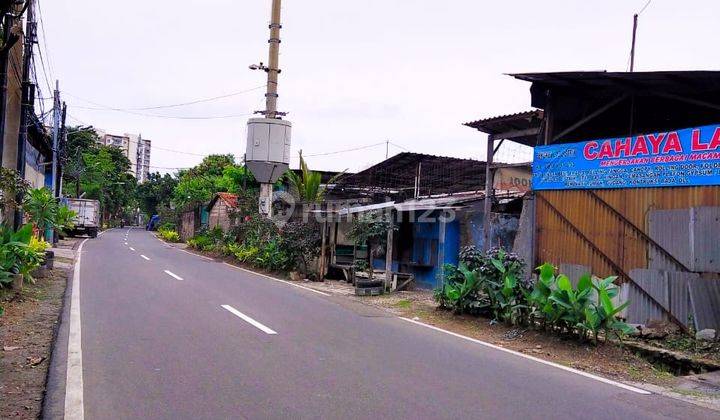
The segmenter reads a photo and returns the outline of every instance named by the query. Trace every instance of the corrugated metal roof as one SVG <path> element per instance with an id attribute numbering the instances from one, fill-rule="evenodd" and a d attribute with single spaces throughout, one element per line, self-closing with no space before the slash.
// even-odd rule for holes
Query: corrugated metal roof
<path id="1" fill-rule="evenodd" d="M 487 118 L 465 123 L 463 125 L 473 128 L 485 133 L 497 136 L 508 135 L 512 133 L 516 134 L 510 140 L 526 145 L 533 146 L 537 143 L 537 136 L 541 128 L 544 114 L 543 110 L 533 110 L 528 111 Z M 518 133 L 533 131 L 533 133 L 521 134 Z"/>
<path id="2" fill-rule="evenodd" d="M 351 190 L 383 191 L 392 194 L 406 194 L 414 197 L 414 191 L 418 188 L 420 196 L 425 196 L 485 190 L 485 162 L 476 160 L 405 152 L 394 156 L 363 171 L 340 179 L 332 190 L 332 194 L 339 194 L 346 189 Z M 419 187 L 417 184 L 419 174 Z"/>
<path id="3" fill-rule="evenodd" d="M 520 80 L 551 86 L 561 87 L 602 88 L 616 88 L 624 90 L 631 88 L 644 88 L 680 91 L 697 90 L 701 88 L 709 90 L 720 89 L 720 71 L 669 71 L 635 72 L 580 71 L 573 72 L 521 73 L 510 75 Z"/>

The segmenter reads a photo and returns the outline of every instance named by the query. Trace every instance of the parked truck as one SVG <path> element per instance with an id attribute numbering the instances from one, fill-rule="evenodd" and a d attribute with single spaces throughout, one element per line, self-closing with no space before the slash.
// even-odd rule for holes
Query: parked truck
<path id="1" fill-rule="evenodd" d="M 87 199 L 67 198 L 67 206 L 78 215 L 74 219 L 75 224 L 75 228 L 68 233 L 71 237 L 79 234 L 85 234 L 93 238 L 97 237 L 99 227 L 100 213 L 100 206 L 99 201 Z"/>

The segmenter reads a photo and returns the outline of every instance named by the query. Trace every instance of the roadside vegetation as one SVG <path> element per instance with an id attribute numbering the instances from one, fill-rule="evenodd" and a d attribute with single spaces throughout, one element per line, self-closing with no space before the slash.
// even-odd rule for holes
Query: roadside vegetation
<path id="1" fill-rule="evenodd" d="M 602 279 L 587 274 L 581 277 L 575 287 L 566 275 L 558 273 L 556 268 L 547 262 L 538 268 L 538 280 L 534 284 L 524 281 L 525 263 L 516 255 L 497 248 L 484 253 L 471 246 L 461 249 L 459 266 L 448 265 L 444 267 L 445 280 L 443 286 L 435 290 L 434 297 L 441 307 L 460 313 L 488 316 L 495 321 L 517 326 L 523 326 L 565 335 L 573 335 L 582 340 L 591 339 L 596 345 L 601 332 L 607 338 L 616 337 L 621 340 L 623 335 L 631 333 L 635 330 L 619 319 L 618 314 L 628 306 L 629 302 L 616 305 L 615 301 L 618 293 L 618 287 L 614 285 L 615 276 Z"/>
<path id="2" fill-rule="evenodd" d="M 63 196 L 98 200 L 100 204 L 100 211 L 102 223 L 105 227 L 118 225 L 124 221 L 128 222 L 133 219 L 138 207 L 136 190 L 137 186 L 136 180 L 129 172 L 131 164 L 120 148 L 98 144 L 99 136 L 93 127 L 69 127 L 67 145 L 61 158 L 65 170 L 63 174 Z"/>
<path id="3" fill-rule="evenodd" d="M 175 243 L 180 242 L 180 237 L 179 233 L 175 230 L 173 224 L 163 224 L 158 230 L 158 236 L 162 239 L 168 242 Z"/>
<path id="4" fill-rule="evenodd" d="M 43 239 L 46 229 L 55 229 L 59 231 L 73 228 L 72 220 L 75 216 L 74 212 L 59 204 L 53 197 L 51 192 L 45 188 L 29 190 L 23 186 L 12 174 L 6 173 L 6 179 L 16 183 L 15 190 L 21 190 L 26 193 L 24 198 L 16 197 L 10 208 L 19 207 L 24 211 L 27 223 L 16 230 L 7 224 L 0 225 L 0 288 L 5 296 L 5 289 L 13 288 L 17 291 L 21 290 L 24 282 L 34 283 L 33 273 L 46 262 L 46 251 L 51 245 Z M 0 304 L 0 315 L 4 314 L 4 307 Z"/>
<path id="5" fill-rule="evenodd" d="M 305 276 L 316 277 L 314 269 L 311 263 L 319 253 L 320 245 L 320 236 L 318 227 L 310 223 L 296 222 L 290 222 L 280 228 L 274 223 L 257 215 L 252 217 L 247 217 L 227 234 L 218 228 L 200 231 L 197 235 L 187 241 L 191 248 L 232 258 L 238 262 L 254 267 L 269 271 L 280 272 L 289 272 L 296 271 Z"/>

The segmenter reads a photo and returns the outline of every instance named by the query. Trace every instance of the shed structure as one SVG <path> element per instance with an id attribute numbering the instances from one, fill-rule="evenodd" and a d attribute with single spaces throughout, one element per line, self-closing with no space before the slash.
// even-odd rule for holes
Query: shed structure
<path id="1" fill-rule="evenodd" d="M 623 291 L 635 308 L 648 307 L 634 313 L 629 321 L 643 323 L 658 313 L 682 326 L 689 326 L 688 313 L 695 313 L 695 328 L 720 328 L 720 297 L 715 293 L 720 265 L 720 248 L 714 243 L 720 223 L 720 174 L 715 185 L 650 188 L 535 190 L 534 266 L 544 261 L 579 267 L 600 276 L 618 275 L 620 283 L 627 283 Z M 542 129 L 538 135 L 527 138 L 527 145 L 534 146 L 628 137 L 720 123 L 720 71 L 674 71 L 635 73 L 588 72 L 539 73 L 514 74 L 514 78 L 531 82 L 531 105 L 543 109 Z M 693 293 L 711 300 L 705 306 L 693 303 L 689 297 Z M 704 319 L 705 324 L 699 325 L 698 317 Z M 488 128 L 478 124 L 478 129 Z"/>
<path id="2" fill-rule="evenodd" d="M 209 215 L 208 218 L 208 227 L 212 229 L 219 226 L 224 232 L 228 232 L 233 225 L 234 221 L 232 217 L 231 212 L 238 207 L 238 195 L 225 192 L 220 192 L 215 195 L 207 207 Z"/>

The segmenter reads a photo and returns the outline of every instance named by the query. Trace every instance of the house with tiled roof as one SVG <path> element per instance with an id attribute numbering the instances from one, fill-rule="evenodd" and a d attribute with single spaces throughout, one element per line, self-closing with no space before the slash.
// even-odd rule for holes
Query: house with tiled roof
<path id="1" fill-rule="evenodd" d="M 219 226 L 225 233 L 232 227 L 234 223 L 231 215 L 232 211 L 238 207 L 238 195 L 224 192 L 220 192 L 215 195 L 207 207 L 209 212 L 208 227 L 212 229 Z"/>

